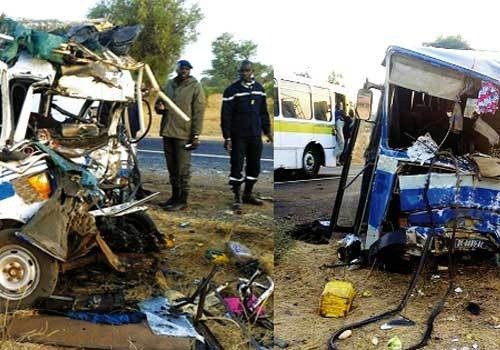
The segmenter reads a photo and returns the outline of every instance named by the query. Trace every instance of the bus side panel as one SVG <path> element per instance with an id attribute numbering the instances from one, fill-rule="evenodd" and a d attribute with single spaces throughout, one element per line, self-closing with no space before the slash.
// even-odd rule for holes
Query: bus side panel
<path id="1" fill-rule="evenodd" d="M 290 169 L 298 169 L 302 168 L 302 159 L 304 150 L 307 143 L 311 141 L 313 135 L 304 134 L 304 133 L 275 131 L 275 138 L 280 141 L 279 143 L 274 145 L 274 165 L 275 169 L 279 168 Z"/>
<path id="2" fill-rule="evenodd" d="M 336 138 L 334 135 L 322 134 L 315 134 L 315 140 L 323 149 L 325 160 L 325 167 L 336 167 L 336 158 L 335 154 L 337 142 L 336 143 Z"/>
<path id="3" fill-rule="evenodd" d="M 298 166 L 297 151 L 292 149 L 278 149 L 274 148 L 274 169 L 280 169 L 278 168 L 289 169 L 296 169 L 302 166 Z"/>

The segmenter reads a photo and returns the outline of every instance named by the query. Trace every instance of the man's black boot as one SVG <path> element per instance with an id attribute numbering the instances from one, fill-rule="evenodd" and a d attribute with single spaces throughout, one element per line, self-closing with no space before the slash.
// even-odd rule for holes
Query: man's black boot
<path id="1" fill-rule="evenodd" d="M 136 192 L 135 197 L 136 200 L 144 199 L 146 197 L 152 194 L 153 194 L 153 192 L 146 189 L 141 186 L 143 185 L 140 185 Z"/>
<path id="2" fill-rule="evenodd" d="M 162 202 L 161 201 L 158 205 L 163 208 L 167 208 L 175 204 L 179 200 L 180 196 L 181 193 L 180 188 L 175 187 L 172 187 L 172 194 L 170 198 L 166 201 Z"/>
<path id="3" fill-rule="evenodd" d="M 248 204 L 260 206 L 263 205 L 263 202 L 252 195 L 253 187 L 255 183 L 253 182 L 246 182 L 243 197 L 243 203 Z"/>
<path id="4" fill-rule="evenodd" d="M 172 205 L 166 207 L 165 209 L 168 211 L 177 211 L 184 210 L 188 207 L 187 200 L 188 196 L 188 192 L 184 191 L 181 191 L 177 201 Z"/>
<path id="5" fill-rule="evenodd" d="M 242 200 L 241 199 L 241 193 L 240 184 L 235 184 L 232 186 L 232 190 L 234 194 L 234 199 L 233 203 L 232 208 L 234 211 L 240 211 L 241 209 Z"/>

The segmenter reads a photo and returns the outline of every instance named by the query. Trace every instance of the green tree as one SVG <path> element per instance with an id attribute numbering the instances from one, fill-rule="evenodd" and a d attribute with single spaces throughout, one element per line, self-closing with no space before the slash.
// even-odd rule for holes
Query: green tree
<path id="1" fill-rule="evenodd" d="M 461 35 L 450 35 L 445 37 L 441 35 L 438 38 L 431 42 L 424 42 L 422 46 L 427 46 L 439 48 L 454 49 L 470 50 L 472 49 L 468 43 L 465 39 L 463 39 Z"/>
<path id="2" fill-rule="evenodd" d="M 239 62 L 247 58 L 253 62 L 254 75 L 257 80 L 262 83 L 268 92 L 272 92 L 272 84 L 273 74 L 272 67 L 253 60 L 257 52 L 257 44 L 249 40 L 236 41 L 231 33 L 223 33 L 212 42 L 212 52 L 214 57 L 211 62 L 212 68 L 204 71 L 202 82 L 206 88 L 207 94 L 214 92 L 221 92 L 230 84 L 237 79 Z"/>
<path id="3" fill-rule="evenodd" d="M 197 36 L 196 27 L 203 17 L 198 4 L 186 5 L 186 0 L 101 0 L 89 11 L 88 18 L 106 18 L 116 25 L 127 25 L 142 24 L 143 28 L 138 38 L 132 46 L 130 54 L 135 58 L 149 64 L 152 68 L 159 81 L 165 81 L 167 74 L 171 72 L 183 49 L 187 44 L 195 40 Z"/>

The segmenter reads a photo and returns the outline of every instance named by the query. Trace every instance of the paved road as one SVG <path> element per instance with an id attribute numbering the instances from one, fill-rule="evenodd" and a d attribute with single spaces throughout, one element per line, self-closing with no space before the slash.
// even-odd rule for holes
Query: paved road
<path id="1" fill-rule="evenodd" d="M 319 179 L 315 181 L 298 181 L 275 184 L 274 189 L 274 216 L 276 220 L 285 219 L 290 220 L 295 223 L 309 222 L 316 219 L 325 218 L 330 218 L 333 207 L 334 201 L 338 186 L 339 179 Z"/>
<path id="2" fill-rule="evenodd" d="M 317 178 L 311 179 L 290 178 L 280 182 L 275 182 L 274 187 L 274 213 L 275 219 L 285 219 L 290 220 L 295 223 L 309 222 L 316 219 L 330 218 L 334 203 L 340 179 L 341 167 L 323 168 Z M 352 179 L 357 175 L 362 168 L 361 166 L 353 166 L 349 174 L 349 178 Z M 353 203 L 357 196 L 355 191 L 353 197 Z M 359 185 L 361 177 L 354 184 Z M 350 189 L 354 189 L 353 185 Z"/>
<path id="3" fill-rule="evenodd" d="M 192 169 L 196 171 L 198 169 L 206 169 L 218 171 L 227 172 L 229 168 L 229 157 L 223 148 L 221 141 L 208 141 L 202 140 L 200 147 L 192 153 Z M 139 144 L 138 152 L 140 165 L 141 169 L 153 171 L 166 171 L 166 167 L 163 149 L 162 138 L 145 138 Z M 273 149 L 272 144 L 264 143 L 261 165 L 263 173 L 273 172 Z"/>

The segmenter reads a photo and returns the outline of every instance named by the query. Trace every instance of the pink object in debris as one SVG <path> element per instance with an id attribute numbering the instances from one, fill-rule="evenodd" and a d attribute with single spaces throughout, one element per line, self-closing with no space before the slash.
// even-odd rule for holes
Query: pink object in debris
<path id="1" fill-rule="evenodd" d="M 478 95 L 477 108 L 480 114 L 489 113 L 495 114 L 498 108 L 499 95 L 499 91 L 493 83 L 489 82 L 481 81 L 481 88 Z"/>
<path id="2" fill-rule="evenodd" d="M 248 299 L 247 298 L 246 305 L 247 309 L 254 311 L 258 316 L 260 316 L 264 315 L 265 311 L 262 306 L 258 306 L 257 308 L 254 307 L 258 299 L 253 293 Z"/>
<path id="3" fill-rule="evenodd" d="M 224 300 L 227 307 L 232 313 L 240 317 L 243 313 L 243 307 L 241 303 L 240 298 L 236 297 L 225 297 Z"/>

